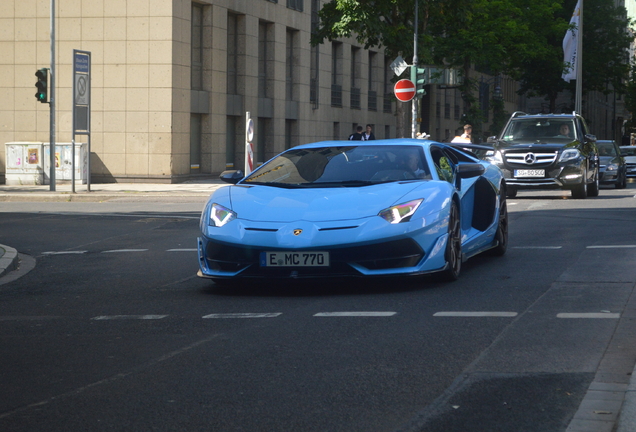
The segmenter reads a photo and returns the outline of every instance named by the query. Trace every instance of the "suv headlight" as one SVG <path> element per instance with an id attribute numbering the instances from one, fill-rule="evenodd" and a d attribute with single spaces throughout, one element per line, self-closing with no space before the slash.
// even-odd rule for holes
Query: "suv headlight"
<path id="1" fill-rule="evenodd" d="M 564 162 L 576 159 L 578 159 L 581 155 L 580 151 L 577 149 L 567 149 L 562 152 L 562 153 L 559 159 L 559 162 Z"/>
<path id="2" fill-rule="evenodd" d="M 213 203 L 210 208 L 209 223 L 211 226 L 215 226 L 219 227 L 223 226 L 236 218 L 237 214 L 231 210 L 217 203 Z"/>
<path id="3" fill-rule="evenodd" d="M 422 199 L 415 200 L 393 206 L 384 210 L 380 211 L 378 215 L 384 219 L 391 224 L 395 224 L 409 221 L 411 217 L 415 212 L 419 206 L 424 200 Z"/>
<path id="4" fill-rule="evenodd" d="M 607 165 L 606 170 L 609 171 L 614 171 L 618 170 L 618 166 L 617 165 L 612 163 L 612 164 Z"/>
<path id="5" fill-rule="evenodd" d="M 502 164 L 503 162 L 503 158 L 501 152 L 496 150 L 491 150 L 487 151 L 484 157 L 485 160 L 493 164 Z"/>

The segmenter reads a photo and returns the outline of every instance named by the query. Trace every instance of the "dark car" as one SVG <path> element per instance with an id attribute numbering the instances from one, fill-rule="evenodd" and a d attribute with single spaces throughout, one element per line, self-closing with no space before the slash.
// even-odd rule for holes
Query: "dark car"
<path id="1" fill-rule="evenodd" d="M 599 172 L 600 176 L 600 183 L 605 184 L 614 185 L 616 189 L 624 189 L 627 185 L 627 175 L 625 158 L 621 155 L 621 151 L 615 140 L 597 140 L 596 144 L 598 148 L 600 160 Z"/>
<path id="2" fill-rule="evenodd" d="M 501 168 L 506 179 L 508 197 L 515 197 L 518 190 L 530 190 L 553 189 L 571 190 L 574 198 L 598 197 L 599 189 L 599 159 L 595 136 L 590 134 L 584 119 L 579 114 L 540 114 L 532 115 L 515 111 L 498 137 L 489 137 L 488 142 L 494 147 L 486 158 Z"/>

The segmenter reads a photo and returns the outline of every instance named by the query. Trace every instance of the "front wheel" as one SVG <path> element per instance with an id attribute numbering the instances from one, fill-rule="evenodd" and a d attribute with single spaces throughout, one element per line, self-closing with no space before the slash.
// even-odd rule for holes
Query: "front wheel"
<path id="1" fill-rule="evenodd" d="M 582 179 L 581 184 L 577 185 L 572 188 L 572 197 L 576 199 L 585 199 L 588 195 L 587 175 L 587 171 L 585 171 L 582 177 Z"/>
<path id="2" fill-rule="evenodd" d="M 445 252 L 445 256 L 447 267 L 441 274 L 442 279 L 446 281 L 454 281 L 458 279 L 460 274 L 462 262 L 461 241 L 461 224 L 459 210 L 457 204 L 453 201 L 451 205 L 448 226 L 448 238 Z"/>
<path id="3" fill-rule="evenodd" d="M 599 195 L 600 184 L 599 179 L 598 171 L 595 171 L 594 178 L 594 179 L 592 183 L 588 185 L 587 192 L 587 196 L 590 197 L 598 197 Z"/>
<path id="4" fill-rule="evenodd" d="M 508 218 L 507 207 L 505 197 L 503 193 L 500 199 L 499 215 L 499 219 L 497 231 L 495 235 L 495 241 L 497 242 L 497 246 L 489 250 L 489 253 L 494 256 L 503 256 L 507 250 L 508 240 Z"/>

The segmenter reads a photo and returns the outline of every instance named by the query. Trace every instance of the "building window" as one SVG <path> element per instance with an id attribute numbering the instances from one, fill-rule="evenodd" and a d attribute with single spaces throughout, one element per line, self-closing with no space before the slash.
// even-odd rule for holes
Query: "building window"
<path id="1" fill-rule="evenodd" d="M 302 12 L 303 10 L 303 0 L 287 0 L 287 6 L 288 8 Z"/>
<path id="2" fill-rule="evenodd" d="M 373 111 L 377 111 L 377 94 L 375 90 L 375 75 L 374 70 L 377 57 L 377 53 L 371 51 L 369 52 L 368 73 L 368 110 Z"/>
<path id="3" fill-rule="evenodd" d="M 450 119 L 451 117 L 451 108 L 450 103 L 446 102 L 444 105 L 444 118 L 446 119 Z"/>
<path id="4" fill-rule="evenodd" d="M 273 51 L 271 45 L 270 36 L 272 27 L 273 27 L 271 23 L 261 21 L 259 24 L 259 41 L 258 64 L 258 97 L 263 98 L 271 98 L 272 96 L 271 86 L 269 80 L 272 75 L 273 62 L 271 58 Z"/>
<path id="5" fill-rule="evenodd" d="M 201 90 L 203 87 L 203 6 L 199 4 L 193 3 L 191 13 L 192 13 L 191 22 L 191 89 Z"/>
<path id="6" fill-rule="evenodd" d="M 361 109 L 361 90 L 358 84 L 360 72 L 360 62 L 361 52 L 360 48 L 355 47 L 351 47 L 351 94 L 350 107 L 353 109 Z"/>
<path id="7" fill-rule="evenodd" d="M 228 14 L 227 45 L 227 94 L 237 95 L 238 67 L 238 16 L 235 14 Z"/>
<path id="8" fill-rule="evenodd" d="M 319 49 L 320 44 L 315 46 L 311 46 L 310 51 L 310 102 L 315 110 L 318 108 L 319 98 L 319 58 L 320 54 Z M 318 13 L 320 8 L 320 0 L 312 0 L 311 7 L 311 31 L 312 35 L 316 33 L 319 25 L 319 17 Z"/>
<path id="9" fill-rule="evenodd" d="M 286 101 L 296 100 L 294 92 L 294 86 L 296 78 L 297 58 L 298 58 L 296 38 L 298 37 L 298 31 L 290 29 L 288 29 L 286 33 Z"/>
<path id="10" fill-rule="evenodd" d="M 333 137 L 332 135 L 333 140 L 339 140 L 341 139 L 340 134 L 340 123 L 338 122 L 334 122 L 333 125 Z"/>
<path id="11" fill-rule="evenodd" d="M 331 106 L 338 107 L 342 107 L 342 43 L 338 42 L 332 42 L 332 59 L 331 82 Z"/>

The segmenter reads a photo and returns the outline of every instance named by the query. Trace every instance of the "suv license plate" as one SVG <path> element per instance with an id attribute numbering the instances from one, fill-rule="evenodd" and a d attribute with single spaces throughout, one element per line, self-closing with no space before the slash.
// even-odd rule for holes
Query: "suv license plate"
<path id="1" fill-rule="evenodd" d="M 538 177 L 542 178 L 545 177 L 545 170 L 531 169 L 522 169 L 518 170 L 514 170 L 514 177 Z"/>
<path id="2" fill-rule="evenodd" d="M 295 252 L 278 251 L 276 252 L 262 252 L 260 256 L 260 263 L 261 267 L 327 267 L 330 265 L 329 258 L 329 252 L 321 251 Z"/>

